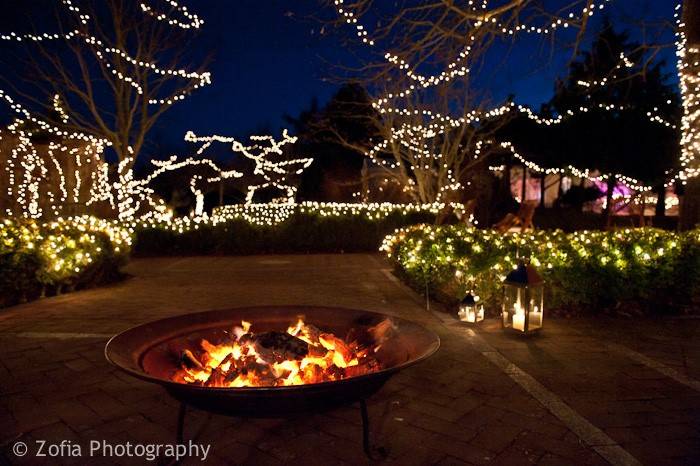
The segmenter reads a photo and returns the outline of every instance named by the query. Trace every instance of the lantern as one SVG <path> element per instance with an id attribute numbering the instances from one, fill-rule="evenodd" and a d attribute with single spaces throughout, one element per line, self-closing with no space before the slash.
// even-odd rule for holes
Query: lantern
<path id="1" fill-rule="evenodd" d="M 502 324 L 503 328 L 526 334 L 540 330 L 543 325 L 543 297 L 544 283 L 534 267 L 521 261 L 516 268 L 508 274 L 504 282 L 504 294 L 502 318 Z"/>
<path id="2" fill-rule="evenodd" d="M 463 299 L 460 304 L 458 314 L 461 321 L 473 324 L 483 321 L 484 317 L 484 310 L 483 306 L 478 306 L 479 297 L 475 296 L 471 293 L 468 293 Z"/>

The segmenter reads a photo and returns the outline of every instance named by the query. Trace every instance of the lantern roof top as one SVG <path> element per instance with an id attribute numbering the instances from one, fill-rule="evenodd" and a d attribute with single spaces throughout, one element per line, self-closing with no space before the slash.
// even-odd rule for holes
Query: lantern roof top
<path id="1" fill-rule="evenodd" d="M 545 283 L 534 266 L 524 261 L 520 261 L 517 267 L 506 276 L 505 283 L 517 286 L 524 286 L 539 285 Z"/>
<path id="2" fill-rule="evenodd" d="M 477 300 L 471 292 L 470 292 L 466 294 L 466 296 L 461 300 L 461 304 L 464 305 L 472 306 L 476 305 Z"/>

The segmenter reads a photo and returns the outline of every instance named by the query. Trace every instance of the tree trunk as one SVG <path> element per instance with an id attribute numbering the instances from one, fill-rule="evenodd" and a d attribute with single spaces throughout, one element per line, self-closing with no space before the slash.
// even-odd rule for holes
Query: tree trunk
<path id="1" fill-rule="evenodd" d="M 696 177 L 687 181 L 681 201 L 679 223 L 679 229 L 692 229 L 700 222 L 700 178 Z M 700 0 L 683 0 L 683 18 L 687 40 L 687 50 L 700 47 Z M 693 129 L 700 132 L 700 116 L 697 106 L 688 107 L 689 102 L 686 101 L 684 110 L 688 125 Z M 687 53 L 685 59 L 688 68 L 683 71 L 696 75 L 700 71 L 698 66 L 693 64 L 698 62 L 698 53 Z M 697 136 L 688 143 L 684 144 L 695 158 L 694 163 L 688 168 L 695 169 L 700 168 L 700 152 L 689 143 L 697 142 Z M 684 138 L 689 135 L 686 131 Z M 693 92 L 692 85 L 689 92 Z M 681 80 L 685 79 L 680 75 Z"/>
<path id="2" fill-rule="evenodd" d="M 615 212 L 615 207 L 613 204 L 613 199 L 614 189 L 617 183 L 616 176 L 609 176 L 607 184 L 605 213 L 606 225 L 608 228 L 612 226 L 612 222 Z"/>
<path id="3" fill-rule="evenodd" d="M 506 163 L 505 166 L 504 175 L 503 179 L 504 181 L 505 191 L 510 197 L 507 199 L 512 199 L 512 191 L 511 187 L 512 179 L 511 174 L 512 166 L 510 163 Z"/>
<path id="4" fill-rule="evenodd" d="M 219 182 L 219 206 L 223 206 L 224 198 L 224 181 L 222 177 Z"/>
<path id="5" fill-rule="evenodd" d="M 655 208 L 655 216 L 659 219 L 664 219 L 665 215 L 666 188 L 662 185 L 659 187 L 657 187 L 657 200 Z"/>
<path id="6" fill-rule="evenodd" d="M 541 184 L 540 185 L 540 205 L 543 209 L 545 206 L 546 182 L 546 174 L 542 173 L 540 180 Z"/>
<path id="7" fill-rule="evenodd" d="M 554 203 L 555 207 L 561 207 L 561 199 L 564 193 L 563 192 L 563 175 L 559 174 L 558 181 L 557 192 L 557 196 Z"/>

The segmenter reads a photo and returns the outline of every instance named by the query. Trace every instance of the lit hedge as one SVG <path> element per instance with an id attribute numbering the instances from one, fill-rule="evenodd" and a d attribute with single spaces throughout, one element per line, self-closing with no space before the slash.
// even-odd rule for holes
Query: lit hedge
<path id="1" fill-rule="evenodd" d="M 651 228 L 624 230 L 611 232 L 587 231 L 568 234 L 558 231 L 539 231 L 504 235 L 491 230 L 477 230 L 454 225 L 446 226 L 417 225 L 396 232 L 386 238 L 382 247 L 403 277 L 412 285 L 422 290 L 427 286 L 431 292 L 449 302 L 456 302 L 469 289 L 473 289 L 493 312 L 500 307 L 502 291 L 501 283 L 508 271 L 516 265 L 518 257 L 529 258 L 547 282 L 546 300 L 550 309 L 588 310 L 611 309 L 622 303 L 636 303 L 633 307 L 658 312 L 664 312 L 691 304 L 700 292 L 700 233 L 696 231 L 680 234 Z"/>
<path id="2" fill-rule="evenodd" d="M 89 217 L 79 217 L 44 223 L 29 219 L 7 219 L 0 221 L 0 306 L 7 306 L 49 294 L 59 294 L 65 290 L 91 286 L 112 280 L 118 275 L 120 266 L 127 260 L 131 242 L 131 232 L 113 223 Z"/>

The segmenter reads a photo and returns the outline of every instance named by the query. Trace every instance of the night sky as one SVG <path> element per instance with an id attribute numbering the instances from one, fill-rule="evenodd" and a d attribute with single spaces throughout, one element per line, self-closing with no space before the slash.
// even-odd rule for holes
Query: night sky
<path id="1" fill-rule="evenodd" d="M 219 1 L 196 7 L 206 22 L 199 39 L 221 44 L 216 52 L 216 61 L 211 68 L 215 84 L 192 96 L 190 100 L 168 114 L 168 134 L 174 129 L 194 129 L 203 132 L 243 135 L 261 129 L 274 129 L 284 125 L 282 117 L 285 113 L 294 115 L 309 105 L 314 96 L 324 103 L 338 86 L 327 78 L 337 75 L 337 71 L 329 64 L 351 64 L 352 60 L 341 42 L 340 34 L 353 32 L 350 28 L 319 34 L 321 25 L 307 18 L 309 10 L 298 5 L 303 2 L 285 0 L 236 0 L 227 8 L 221 8 Z M 540 55 L 540 39 L 525 39 L 512 54 L 512 65 L 501 69 L 491 82 L 494 101 L 513 93 L 518 101 L 537 108 L 551 97 L 555 77 L 564 75 L 564 68 L 570 52 L 557 53 L 551 60 Z M 672 20 L 674 1 L 618 0 L 618 5 L 610 9 L 614 19 L 641 15 Z M 670 49 L 663 53 L 671 73 L 675 66 L 674 51 Z M 530 62 L 533 55 L 546 65 L 533 67 Z M 594 15 L 594 28 L 603 15 Z M 195 123 L 192 118 L 193 113 L 200 116 Z"/>
<path id="2" fill-rule="evenodd" d="M 296 115 L 316 98 L 322 103 L 328 100 L 339 85 L 328 78 L 338 74 L 331 64 L 352 64 L 351 56 L 341 43 L 341 34 L 351 35 L 353 31 L 349 28 L 333 31 L 330 27 L 321 33 L 321 24 L 309 18 L 316 5 L 314 1 L 301 2 L 297 0 L 210 0 L 188 4 L 205 22 L 203 29 L 192 43 L 192 47 L 201 47 L 202 54 L 211 52 L 214 60 L 209 68 L 213 75 L 213 85 L 199 90 L 168 112 L 154 132 L 148 150 L 157 153 L 186 151 L 187 147 L 182 140 L 184 133 L 190 129 L 201 135 L 217 133 L 242 137 L 260 131 L 277 131 L 284 125 L 283 114 Z M 509 94 L 515 94 L 517 102 L 529 105 L 536 109 L 551 97 L 555 77 L 565 75 L 565 64 L 570 55 L 570 51 L 556 52 L 550 56 L 551 49 L 543 51 L 540 38 L 524 38 L 511 53 L 510 64 L 484 76 L 495 103 Z M 618 0 L 607 10 L 615 22 L 629 18 L 644 17 L 671 21 L 675 2 L 668 0 Z M 13 10 L 17 18 L 0 21 L 3 27 L 20 20 L 24 6 L 12 0 L 0 0 Z M 668 48 L 661 54 L 667 61 L 670 74 L 674 71 L 675 61 L 673 48 Z M 567 0 L 550 0 L 550 4 L 567 5 Z M 592 26 L 599 24 L 603 15 L 596 14 Z M 673 37 L 670 33 L 665 39 L 672 44 Z M 632 29 L 633 37 L 638 37 L 638 30 Z"/>

